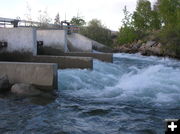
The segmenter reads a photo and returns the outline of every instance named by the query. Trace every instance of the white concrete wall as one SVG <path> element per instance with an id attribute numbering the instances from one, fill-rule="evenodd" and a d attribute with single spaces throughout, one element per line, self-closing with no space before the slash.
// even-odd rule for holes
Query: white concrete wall
<path id="1" fill-rule="evenodd" d="M 77 33 L 73 33 L 67 36 L 68 40 L 70 43 L 71 44 L 68 44 L 73 46 L 70 46 L 74 48 L 76 52 L 92 52 L 92 41 L 88 38 L 84 36 Z"/>
<path id="2" fill-rule="evenodd" d="M 36 35 L 36 30 L 32 28 L 0 28 L 0 41 L 4 41 L 8 42 L 8 47 L 5 49 L 0 50 L 0 54 L 2 52 L 29 52 L 35 55 L 37 54 L 37 50 Z"/>
<path id="3" fill-rule="evenodd" d="M 37 41 L 43 41 L 43 46 L 46 47 L 50 47 L 56 49 L 58 49 L 64 52 L 70 51 L 71 52 L 92 52 L 92 47 L 95 43 L 92 42 L 96 42 L 82 35 L 77 33 L 73 33 L 68 35 L 66 35 L 66 31 L 64 30 L 37 30 Z M 67 49 L 69 48 L 69 50 Z M 96 44 L 97 46 L 97 43 Z M 67 47 L 68 45 L 68 48 Z"/>
<path id="4" fill-rule="evenodd" d="M 65 35 L 66 37 L 65 33 L 66 34 L 64 30 L 37 30 L 37 41 L 43 41 L 43 46 L 46 47 L 50 47 L 62 50 L 63 52 L 64 50 L 66 46 L 65 42 L 66 44 Z"/>

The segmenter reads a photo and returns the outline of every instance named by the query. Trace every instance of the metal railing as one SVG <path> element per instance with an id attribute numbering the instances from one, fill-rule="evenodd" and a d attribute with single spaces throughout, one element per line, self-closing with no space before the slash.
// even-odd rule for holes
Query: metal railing
<path id="1" fill-rule="evenodd" d="M 16 19 L 4 18 L 0 17 L 0 27 L 8 28 L 9 27 L 35 27 L 39 29 L 52 29 L 67 30 L 67 33 L 71 33 L 78 32 L 80 29 L 80 27 L 75 25 L 71 25 L 70 23 L 66 21 L 62 21 L 60 25 L 56 24 L 44 23 L 33 21 L 22 20 Z M 65 24 L 67 25 L 62 25 Z"/>

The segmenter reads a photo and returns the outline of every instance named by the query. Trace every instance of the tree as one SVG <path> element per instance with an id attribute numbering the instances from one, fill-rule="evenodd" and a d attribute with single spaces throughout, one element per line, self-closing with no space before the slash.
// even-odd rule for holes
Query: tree
<path id="1" fill-rule="evenodd" d="M 163 25 L 162 29 L 160 33 L 161 42 L 162 42 L 167 45 L 167 49 L 171 49 L 173 51 L 180 57 L 180 23 L 180 1 L 178 0 L 158 0 L 157 5 L 159 13 L 162 19 Z"/>
<path id="2" fill-rule="evenodd" d="M 42 28 L 47 27 L 48 27 L 48 25 L 51 21 L 52 20 L 49 16 L 46 8 L 44 11 L 39 10 L 39 13 L 38 20 L 41 24 L 40 23 L 40 27 L 44 27 Z"/>
<path id="3" fill-rule="evenodd" d="M 123 10 L 124 16 L 123 20 L 122 21 L 123 25 L 122 26 L 119 30 L 117 41 L 120 45 L 127 44 L 132 42 L 138 38 L 138 35 L 137 35 L 135 30 L 132 24 L 132 14 L 129 13 L 126 7 L 126 5 Z"/>
<path id="4" fill-rule="evenodd" d="M 133 14 L 134 26 L 136 29 L 141 31 L 142 32 L 146 31 L 150 29 L 151 29 L 151 3 L 147 0 L 138 0 L 136 10 Z"/>
<path id="5" fill-rule="evenodd" d="M 80 17 L 77 16 L 76 18 L 75 16 L 71 19 L 70 23 L 74 25 L 81 26 L 85 25 L 86 24 L 85 20 Z"/>
<path id="6" fill-rule="evenodd" d="M 138 38 L 138 34 L 136 32 L 133 27 L 129 27 L 128 26 L 124 27 L 121 27 L 118 34 L 117 42 L 121 45 L 131 43 L 137 39 Z"/>
<path id="7" fill-rule="evenodd" d="M 26 2 L 27 6 L 26 7 L 27 11 L 25 15 L 25 19 L 29 21 L 32 21 L 32 13 L 31 12 L 32 10 L 29 4 L 27 3 Z"/>
<path id="8" fill-rule="evenodd" d="M 157 10 L 155 9 L 151 12 L 150 25 L 152 30 L 157 30 L 161 28 L 161 20 L 160 15 L 159 15 Z"/>
<path id="9" fill-rule="evenodd" d="M 123 17 L 122 22 L 124 27 L 128 26 L 132 26 L 132 14 L 130 13 L 129 12 L 127 9 L 126 5 L 123 10 L 124 15 L 124 19 Z"/>
<path id="10" fill-rule="evenodd" d="M 106 45 L 110 46 L 112 43 L 111 35 L 111 31 L 104 26 L 102 25 L 101 21 L 96 19 L 92 19 L 91 22 L 90 20 L 87 27 L 82 27 L 80 31 L 80 33 L 94 40 Z"/>
<path id="11" fill-rule="evenodd" d="M 91 27 L 98 27 L 105 28 L 105 26 L 103 26 L 100 20 L 96 19 L 91 19 L 93 20 L 89 21 L 88 25 Z"/>
<path id="12" fill-rule="evenodd" d="M 158 0 L 157 4 L 159 11 L 159 12 L 162 17 L 162 18 L 164 25 L 174 25 L 174 26 L 178 24 L 179 24 L 179 19 L 180 5 L 180 1 L 178 0 Z"/>
<path id="13" fill-rule="evenodd" d="M 61 24 L 60 19 L 59 13 L 56 14 L 58 15 L 56 15 L 54 20 L 54 24 L 59 25 Z"/>

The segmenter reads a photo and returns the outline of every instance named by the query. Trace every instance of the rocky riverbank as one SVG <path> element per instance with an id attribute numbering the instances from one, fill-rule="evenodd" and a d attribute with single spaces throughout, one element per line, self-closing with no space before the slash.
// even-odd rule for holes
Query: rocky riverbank
<path id="1" fill-rule="evenodd" d="M 159 42 L 151 40 L 149 41 L 145 41 L 147 42 L 139 40 L 130 44 L 125 44 L 114 48 L 113 51 L 113 52 L 117 53 L 115 52 L 131 53 L 141 53 L 142 55 L 151 56 L 149 55 L 160 56 L 176 58 L 180 58 L 180 56 L 178 55 L 174 52 L 168 49 L 167 50 L 165 46 L 164 48 L 164 45 Z"/>

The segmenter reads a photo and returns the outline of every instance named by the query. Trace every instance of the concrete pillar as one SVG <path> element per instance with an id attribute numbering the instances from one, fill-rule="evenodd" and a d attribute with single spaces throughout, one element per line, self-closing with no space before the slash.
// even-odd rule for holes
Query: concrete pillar
<path id="1" fill-rule="evenodd" d="M 66 32 L 65 30 L 37 30 L 37 41 L 43 41 L 43 45 L 40 51 L 40 53 L 45 53 L 50 51 L 51 53 L 51 51 L 66 52 L 67 50 L 67 48 L 65 47 L 67 47 Z"/>

